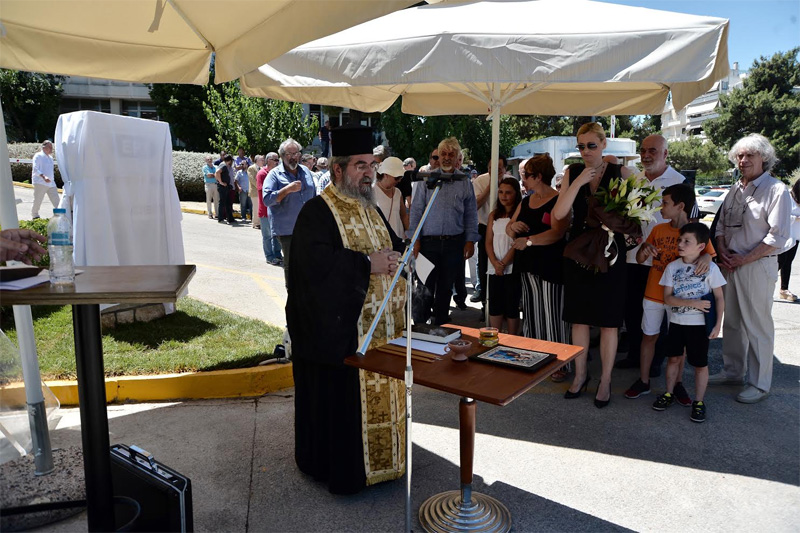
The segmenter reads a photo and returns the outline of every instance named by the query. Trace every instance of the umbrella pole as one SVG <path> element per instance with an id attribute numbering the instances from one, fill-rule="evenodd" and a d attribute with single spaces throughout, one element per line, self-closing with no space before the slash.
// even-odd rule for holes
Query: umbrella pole
<path id="1" fill-rule="evenodd" d="M 32 450 L 36 475 L 44 475 L 53 471 L 53 460 L 45 406 L 33 328 L 32 316 L 30 306 L 13 306 L 22 366 L 32 443 Z M 3 229 L 19 228 L 13 184 L 8 153 L 4 118 L 2 110 L 2 102 L 0 102 L 0 141 L 0 223 Z"/>
<path id="2" fill-rule="evenodd" d="M 491 211 L 496 204 L 498 191 L 498 173 L 499 147 L 500 112 L 499 95 L 499 85 L 494 84 L 491 112 L 492 129 L 491 146 L 490 190 L 490 195 L 488 200 Z M 486 326 L 490 325 L 489 303 L 491 295 L 489 290 L 488 275 L 487 273 L 487 279 L 482 281 L 486 281 L 486 290 L 485 321 Z"/>
<path id="3" fill-rule="evenodd" d="M 411 533 L 412 529 L 412 512 L 411 497 L 412 475 L 412 402 L 413 370 L 411 362 L 411 334 L 407 336 L 406 356 L 405 382 L 406 398 L 406 501 L 405 505 L 406 515 L 406 532 Z M 412 262 L 410 259 L 406 264 L 407 279 L 409 282 L 407 289 L 406 316 L 406 331 L 410 333 L 412 322 Z"/>

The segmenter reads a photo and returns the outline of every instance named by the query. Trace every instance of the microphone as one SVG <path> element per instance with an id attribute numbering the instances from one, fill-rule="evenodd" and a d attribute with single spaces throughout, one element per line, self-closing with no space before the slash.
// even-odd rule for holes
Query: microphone
<path id="1" fill-rule="evenodd" d="M 408 177 L 412 182 L 417 181 L 425 181 L 428 188 L 433 189 L 439 182 L 449 182 L 467 179 L 470 176 L 459 169 L 455 169 L 453 173 L 446 173 L 438 169 L 431 171 L 420 171 L 417 169 L 405 171 L 404 177 Z"/>

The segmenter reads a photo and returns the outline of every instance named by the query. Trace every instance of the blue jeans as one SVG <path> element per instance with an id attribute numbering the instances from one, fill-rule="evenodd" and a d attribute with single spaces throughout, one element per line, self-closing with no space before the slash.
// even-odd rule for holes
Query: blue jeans
<path id="1" fill-rule="evenodd" d="M 278 259 L 282 259 L 282 249 L 277 237 L 272 236 L 271 225 L 271 219 L 268 217 L 260 217 L 262 240 L 262 245 L 266 260 L 269 262 Z"/>

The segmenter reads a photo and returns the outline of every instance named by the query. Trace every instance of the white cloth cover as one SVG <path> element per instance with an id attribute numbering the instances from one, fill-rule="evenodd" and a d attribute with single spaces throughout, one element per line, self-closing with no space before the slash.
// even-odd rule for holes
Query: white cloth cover
<path id="1" fill-rule="evenodd" d="M 75 266 L 89 266 L 185 264 L 181 227 L 182 214 L 172 172 L 172 154 L 170 130 L 168 123 L 96 112 L 80 111 L 59 116 L 54 143 L 58 156 L 60 170 L 65 183 L 65 195 L 72 195 L 74 246 Z"/>

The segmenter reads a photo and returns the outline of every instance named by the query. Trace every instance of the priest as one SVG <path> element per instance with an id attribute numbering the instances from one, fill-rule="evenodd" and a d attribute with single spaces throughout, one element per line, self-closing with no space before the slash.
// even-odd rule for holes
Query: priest
<path id="1" fill-rule="evenodd" d="M 329 162 L 332 184 L 302 207 L 294 229 L 288 279 L 287 322 L 292 344 L 293 373 L 295 385 L 295 460 L 301 471 L 327 484 L 329 491 L 336 494 L 354 494 L 369 485 L 401 477 L 405 469 L 405 389 L 402 381 L 344 365 L 343 360 L 354 353 L 369 328 L 396 271 L 402 245 L 375 206 L 372 186 L 377 165 L 372 154 L 372 130 L 361 126 L 349 126 L 331 130 L 332 156 Z M 381 345 L 401 335 L 404 325 L 405 281 L 400 279 L 373 336 L 370 347 Z"/>

